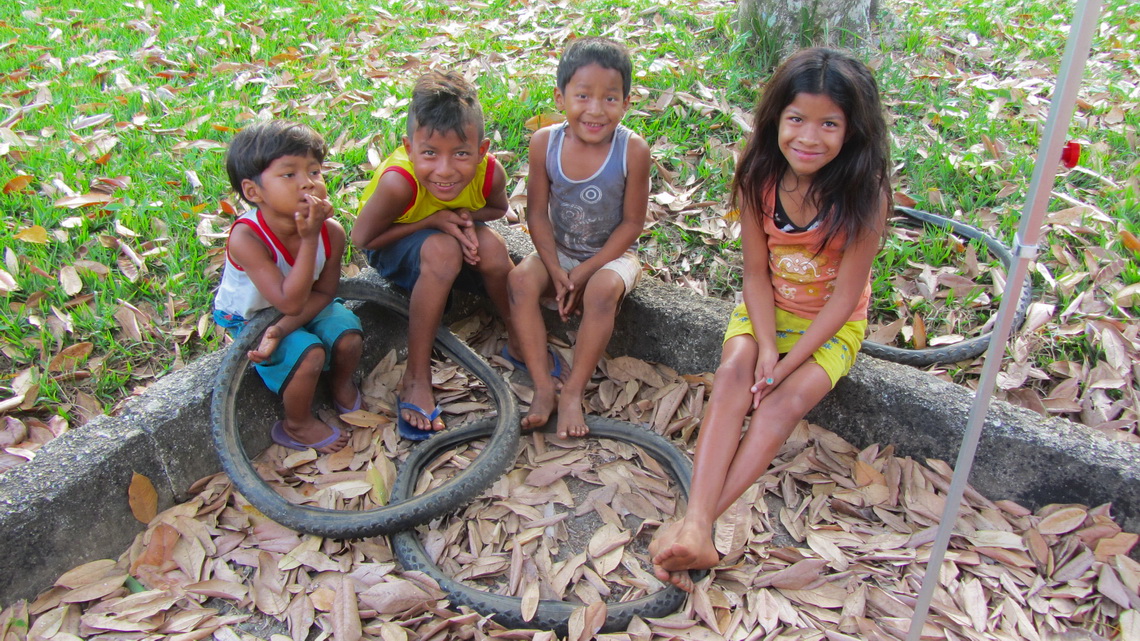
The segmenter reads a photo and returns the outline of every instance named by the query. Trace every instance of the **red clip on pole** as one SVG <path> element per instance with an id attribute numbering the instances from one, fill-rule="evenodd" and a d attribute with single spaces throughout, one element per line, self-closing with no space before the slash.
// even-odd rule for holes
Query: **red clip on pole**
<path id="1" fill-rule="evenodd" d="M 1063 149 L 1061 157 L 1061 163 L 1070 169 L 1074 168 L 1079 162 L 1082 149 L 1080 143 L 1073 141 L 1068 141 Z"/>

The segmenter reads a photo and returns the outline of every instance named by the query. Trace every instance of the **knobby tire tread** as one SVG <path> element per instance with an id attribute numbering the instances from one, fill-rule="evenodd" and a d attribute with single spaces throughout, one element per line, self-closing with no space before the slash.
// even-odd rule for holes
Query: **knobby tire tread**
<path id="1" fill-rule="evenodd" d="M 569 616 L 584 605 L 564 601 L 540 600 L 534 616 L 529 622 L 523 619 L 521 598 L 494 594 L 469 586 L 448 576 L 432 561 L 415 530 L 405 530 L 390 536 L 394 552 L 403 569 L 420 571 L 432 577 L 448 594 L 453 607 L 465 605 L 511 629 L 541 629 L 554 631 L 561 636 L 567 634 Z M 586 416 L 590 432 L 586 438 L 610 438 L 627 442 L 638 446 L 664 466 L 687 498 L 690 489 L 691 465 L 687 456 L 661 435 L 631 423 L 597 416 Z M 404 497 L 413 490 L 424 467 L 440 454 L 459 444 L 487 436 L 492 428 L 486 419 L 458 429 L 448 435 L 448 439 L 431 439 L 418 446 L 411 454 L 399 471 L 392 493 L 393 498 Z M 607 604 L 607 619 L 600 632 L 624 631 L 634 616 L 645 618 L 664 617 L 678 610 L 684 603 L 688 594 L 670 584 L 664 589 L 631 601 Z M 699 581 L 708 571 L 692 572 L 693 581 Z M 550 421 L 541 431 L 552 431 L 556 422 Z"/>
<path id="2" fill-rule="evenodd" d="M 271 308 L 258 313 L 229 348 L 222 361 L 215 383 L 211 407 L 213 441 L 224 471 L 251 505 L 276 522 L 300 532 L 336 539 L 360 538 L 388 534 L 413 527 L 458 509 L 495 482 L 514 461 L 520 436 L 518 403 L 504 378 L 466 344 L 444 327 L 437 332 L 435 346 L 469 371 L 486 385 L 498 412 L 488 423 L 491 437 L 487 447 L 469 466 L 444 485 L 418 496 L 406 496 L 399 500 L 389 496 L 389 505 L 362 511 L 334 510 L 291 503 L 261 479 L 245 451 L 235 419 L 234 405 L 243 377 L 252 371 L 246 354 L 267 327 L 282 315 Z M 339 298 L 373 303 L 408 318 L 407 299 L 374 281 L 350 279 L 341 281 L 338 291 Z M 444 430 L 427 441 L 447 441 L 450 430 Z"/>

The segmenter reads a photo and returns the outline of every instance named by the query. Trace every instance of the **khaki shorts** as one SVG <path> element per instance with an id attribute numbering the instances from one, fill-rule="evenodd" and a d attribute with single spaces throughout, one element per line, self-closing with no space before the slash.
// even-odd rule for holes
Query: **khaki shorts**
<path id="1" fill-rule="evenodd" d="M 599 270 L 610 270 L 616 273 L 622 280 L 625 286 L 624 296 L 627 296 L 635 287 L 640 278 L 642 270 L 639 260 L 634 252 L 630 251 L 602 266 Z M 558 251 L 559 265 L 568 272 L 585 261 L 583 261 L 568 257 Z M 532 252 L 532 255 L 537 256 L 537 252 Z"/>
<path id="2" fill-rule="evenodd" d="M 813 359 L 827 372 L 833 388 L 840 378 L 848 373 L 860 348 L 867 326 L 867 321 L 849 321 L 842 326 L 836 335 L 827 341 L 814 352 Z M 776 346 L 779 354 L 786 354 L 799 340 L 813 321 L 798 316 L 776 307 Z M 746 334 L 755 338 L 755 332 L 744 304 L 740 304 L 733 310 L 725 335 L 725 341 L 736 336 Z"/>

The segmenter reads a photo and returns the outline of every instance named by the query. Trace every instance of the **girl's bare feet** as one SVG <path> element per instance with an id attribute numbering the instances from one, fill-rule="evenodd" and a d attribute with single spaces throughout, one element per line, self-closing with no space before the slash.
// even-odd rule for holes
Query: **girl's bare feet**
<path id="1" fill-rule="evenodd" d="M 713 543 L 711 529 L 698 526 L 683 518 L 669 545 L 662 545 L 652 559 L 655 566 L 671 573 L 693 569 L 699 570 L 713 568 L 720 560 Z"/>
<path id="2" fill-rule="evenodd" d="M 682 590 L 691 593 L 695 585 L 690 576 L 688 570 L 669 571 L 656 562 L 657 555 L 664 550 L 671 548 L 681 527 L 681 521 L 675 521 L 659 528 L 649 546 L 650 557 L 654 560 L 653 571 L 656 577 L 663 582 L 670 583 Z"/>

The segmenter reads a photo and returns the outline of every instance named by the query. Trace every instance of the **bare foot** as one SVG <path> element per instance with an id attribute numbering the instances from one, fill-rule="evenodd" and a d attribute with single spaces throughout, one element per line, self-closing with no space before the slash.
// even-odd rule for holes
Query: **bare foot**
<path id="1" fill-rule="evenodd" d="M 585 436 L 589 431 L 582 409 L 582 396 L 569 394 L 564 391 L 559 400 L 558 405 L 557 434 L 560 438 L 577 437 Z"/>
<path id="2" fill-rule="evenodd" d="M 675 521 L 659 528 L 649 546 L 651 559 L 655 559 L 659 553 L 666 549 L 671 548 L 682 526 L 681 521 Z M 690 576 L 688 570 L 669 571 L 654 561 L 653 566 L 654 575 L 663 582 L 670 583 L 686 592 L 692 592 L 695 585 Z"/>
<path id="3" fill-rule="evenodd" d="M 276 325 L 272 325 L 265 331 L 257 348 L 248 352 L 247 355 L 250 360 L 255 363 L 261 363 L 267 360 L 271 356 L 286 334 Z"/>
<path id="4" fill-rule="evenodd" d="M 663 546 L 653 558 L 654 565 L 672 573 L 693 569 L 708 569 L 714 567 L 720 560 L 712 540 L 711 529 L 697 526 L 683 519 L 669 547 Z"/>
<path id="5" fill-rule="evenodd" d="M 300 425 L 286 421 L 282 421 L 282 427 L 289 438 L 301 445 L 313 445 L 328 439 L 334 432 L 333 428 L 316 418 L 311 416 Z M 328 444 L 316 449 L 319 453 L 329 454 L 339 451 L 347 445 L 351 435 L 346 431 L 341 431 L 338 439 Z"/>
<path id="6" fill-rule="evenodd" d="M 528 411 L 521 421 L 521 430 L 527 431 L 539 428 L 547 423 L 555 405 L 556 399 L 556 395 L 554 389 L 544 390 L 536 388 L 533 398 Z"/>
<path id="7" fill-rule="evenodd" d="M 414 381 L 404 378 L 401 383 L 399 397 L 401 402 L 413 404 L 421 408 L 429 415 L 433 412 L 435 404 L 430 381 Z M 402 409 L 401 414 L 405 421 L 419 430 L 442 430 L 446 427 L 441 416 L 432 421 L 420 413 L 407 409 Z"/>

